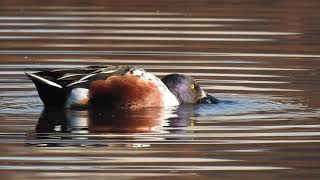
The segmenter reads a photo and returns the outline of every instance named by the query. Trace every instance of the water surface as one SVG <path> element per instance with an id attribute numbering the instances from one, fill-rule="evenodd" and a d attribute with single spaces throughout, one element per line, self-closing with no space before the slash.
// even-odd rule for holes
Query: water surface
<path id="1" fill-rule="evenodd" d="M 1 1 L 0 8 L 0 173 L 6 179 L 104 179 L 112 177 L 119 179 L 235 179 L 319 179 L 320 141 L 320 88 L 319 13 L 320 3 L 316 1 L 281 0 L 276 2 L 252 0 L 236 1 L 144 1 L 125 1 L 70 1 L 62 3 L 40 3 L 36 1 Z M 161 77 L 170 73 L 186 73 L 198 80 L 203 88 L 224 102 L 216 105 L 183 106 L 165 109 L 153 108 L 136 111 L 75 110 L 45 109 L 31 81 L 24 75 L 25 71 L 31 72 L 41 69 L 80 67 L 94 64 L 133 64 L 144 68 Z"/>

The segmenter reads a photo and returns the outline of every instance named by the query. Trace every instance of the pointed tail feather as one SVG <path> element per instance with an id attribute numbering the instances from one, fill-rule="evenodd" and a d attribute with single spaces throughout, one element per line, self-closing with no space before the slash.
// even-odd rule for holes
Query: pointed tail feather
<path id="1" fill-rule="evenodd" d="M 62 106 L 65 104 L 67 93 L 68 95 L 69 90 L 56 83 L 38 75 L 33 73 L 25 73 L 34 83 L 36 87 L 40 98 L 46 106 Z"/>
<path id="2" fill-rule="evenodd" d="M 25 71 L 25 73 L 35 84 L 38 83 L 43 83 L 48 85 L 51 86 L 59 88 L 62 88 L 62 86 L 45 78 L 32 73 L 26 73 Z"/>

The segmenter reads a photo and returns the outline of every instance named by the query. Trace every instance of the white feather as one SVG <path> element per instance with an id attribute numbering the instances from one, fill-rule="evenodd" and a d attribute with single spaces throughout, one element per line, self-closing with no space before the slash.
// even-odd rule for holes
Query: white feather
<path id="1" fill-rule="evenodd" d="M 88 104 L 84 104 L 83 101 L 88 101 L 89 97 L 89 90 L 85 88 L 76 88 L 72 89 L 68 98 L 65 105 L 67 109 L 68 108 L 77 107 L 82 107 L 87 105 Z"/>
<path id="2" fill-rule="evenodd" d="M 62 86 L 56 83 L 46 79 L 35 74 L 27 73 L 26 74 L 36 79 L 41 82 L 49 85 L 52 86 L 59 88 L 62 88 Z"/>
<path id="3" fill-rule="evenodd" d="M 66 75 L 65 75 L 57 79 L 58 80 L 60 80 L 72 77 L 76 76 L 85 75 L 83 74 L 68 74 Z"/>
<path id="4" fill-rule="evenodd" d="M 95 72 L 94 74 L 90 74 L 86 76 L 85 76 L 78 80 L 78 81 L 82 81 L 88 78 L 96 75 Z"/>
<path id="5" fill-rule="evenodd" d="M 88 81 L 86 80 L 82 81 L 78 80 L 80 81 L 76 81 L 67 85 L 66 87 L 68 87 L 78 84 L 83 83 Z"/>

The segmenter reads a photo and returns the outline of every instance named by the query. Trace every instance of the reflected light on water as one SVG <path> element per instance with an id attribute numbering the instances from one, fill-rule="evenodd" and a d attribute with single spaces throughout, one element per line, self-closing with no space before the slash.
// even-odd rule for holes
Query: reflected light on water
<path id="1" fill-rule="evenodd" d="M 281 0 L 274 2 L 265 2 L 253 0 L 237 2 L 199 1 L 139 1 L 91 1 L 86 3 L 75 1 L 40 3 L 36 1 L 23 2 L 2 0 L 0 10 L 0 169 L 2 179 L 106 179 L 112 177 L 119 179 L 195 179 L 199 180 L 218 179 L 279 179 L 283 180 L 302 179 L 319 180 L 319 160 L 320 126 L 319 122 L 320 102 L 319 86 L 320 78 L 318 22 L 320 3 L 316 1 Z M 207 91 L 222 102 L 214 105 L 188 105 L 167 109 L 145 109 L 137 111 L 119 111 L 95 109 L 83 110 L 67 110 L 43 107 L 34 86 L 24 73 L 47 69 L 80 67 L 95 64 L 131 64 L 145 68 L 160 77 L 172 73 L 182 73 L 190 75 Z"/>

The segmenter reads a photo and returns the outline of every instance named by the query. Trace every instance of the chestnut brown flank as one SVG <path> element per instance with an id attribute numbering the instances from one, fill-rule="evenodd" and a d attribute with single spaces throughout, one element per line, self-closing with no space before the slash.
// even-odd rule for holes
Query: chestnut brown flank
<path id="1" fill-rule="evenodd" d="M 93 105 L 106 106 L 110 106 L 116 108 L 127 108 L 134 109 L 148 107 L 161 107 L 163 104 L 160 91 L 155 84 L 151 81 L 145 80 L 138 77 L 134 75 L 125 75 L 123 76 L 114 76 L 110 77 L 106 80 L 97 80 L 93 82 L 90 86 L 90 100 Z"/>

